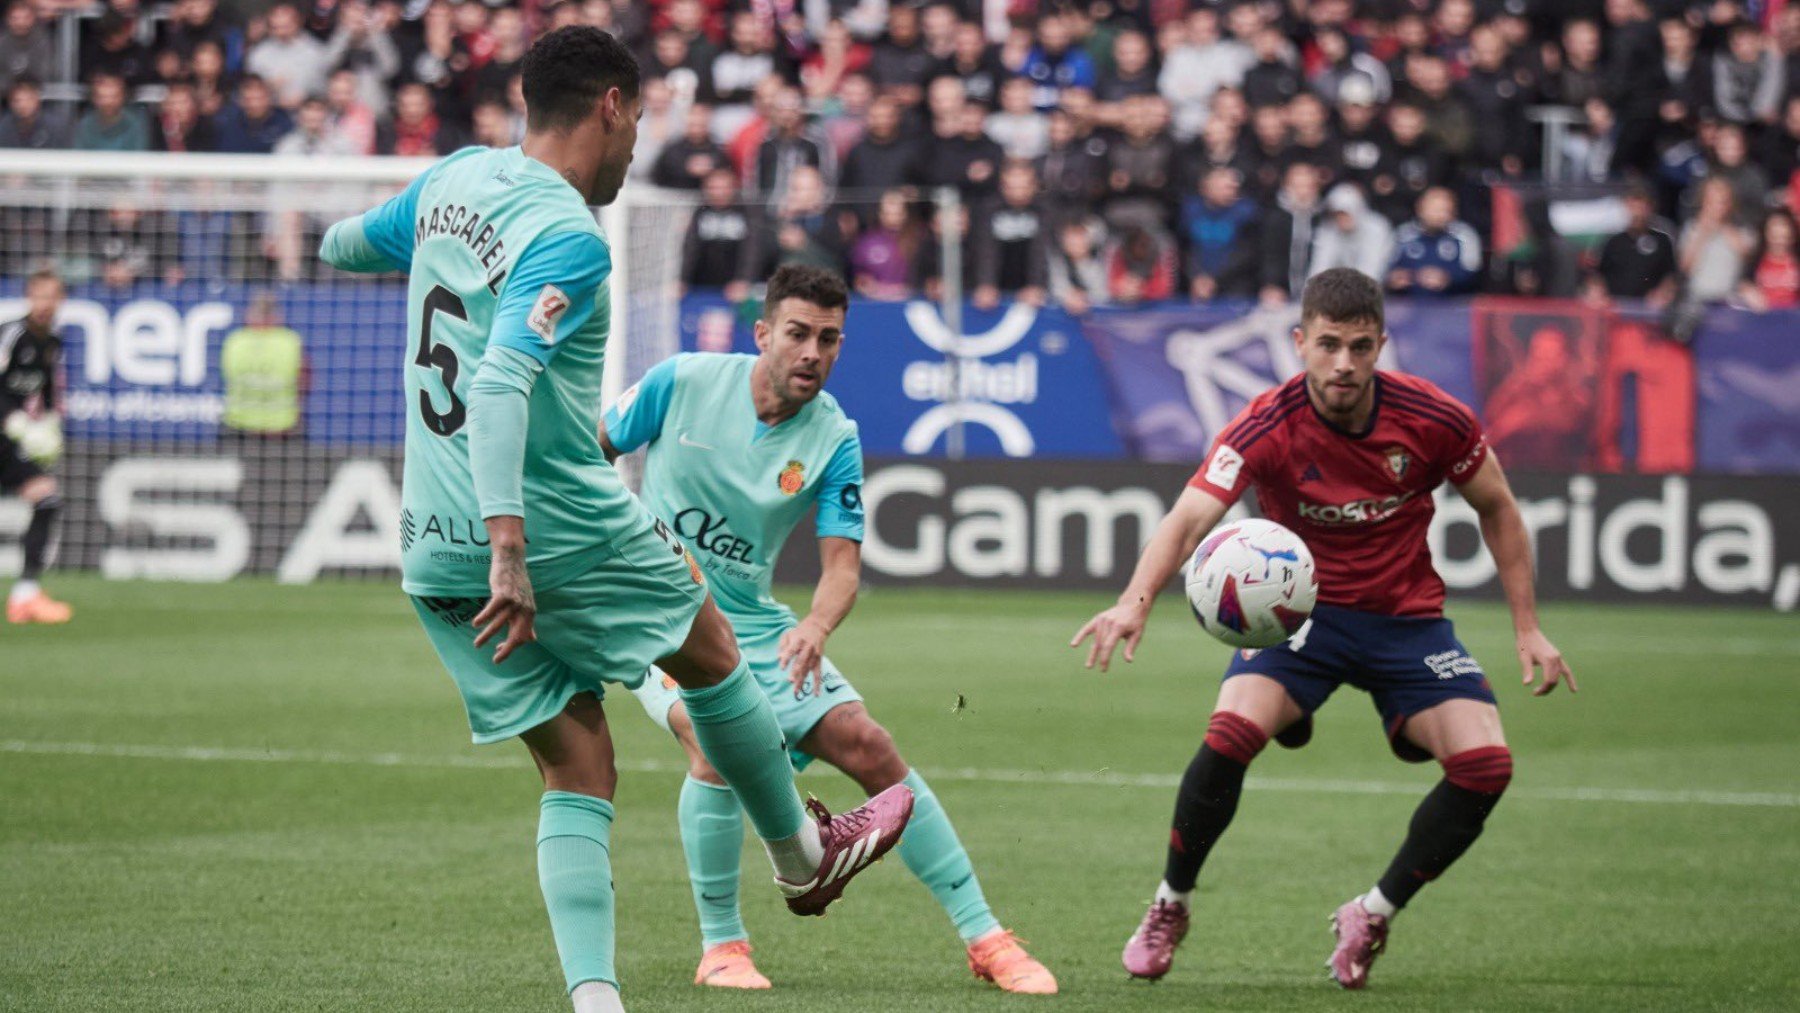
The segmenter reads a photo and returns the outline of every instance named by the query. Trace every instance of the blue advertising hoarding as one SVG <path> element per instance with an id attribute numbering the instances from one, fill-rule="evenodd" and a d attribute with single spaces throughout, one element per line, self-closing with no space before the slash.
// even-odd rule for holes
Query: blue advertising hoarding
<path id="1" fill-rule="evenodd" d="M 1085 320 L 1087 334 L 1103 361 L 1127 453 L 1149 461 L 1190 462 L 1201 460 L 1212 440 L 1253 397 L 1299 371 L 1300 363 L 1291 334 L 1300 316 L 1297 306 L 1265 307 L 1241 302 L 1097 310 Z M 1466 303 L 1389 304 L 1387 325 L 1393 339 L 1384 351 L 1381 366 L 1425 376 L 1465 403 L 1477 404 L 1471 373 L 1469 312 Z"/>
<path id="2" fill-rule="evenodd" d="M 967 457 L 1117 458 L 1125 453 L 1114 426 L 1099 363 L 1078 321 L 1060 310 L 1018 304 L 990 311 L 966 308 L 961 333 L 950 331 L 934 303 L 858 301 L 849 310 L 842 356 L 827 386 L 859 426 L 865 451 L 873 455 L 944 456 L 952 431 L 960 428 Z M 693 294 L 683 301 L 680 324 L 683 349 L 754 352 L 753 320 L 721 297 Z"/>
<path id="3" fill-rule="evenodd" d="M 405 283 L 385 280 L 272 286 L 142 283 L 125 290 L 93 284 L 72 285 L 58 322 L 65 349 L 65 421 L 69 438 L 143 442 L 215 440 L 223 404 L 220 350 L 231 331 L 243 325 L 251 302 L 265 292 L 275 296 L 277 319 L 302 335 L 308 372 L 303 425 L 308 440 L 338 444 L 393 444 L 404 439 L 402 366 L 406 360 Z M 24 313 L 17 283 L 0 290 L 0 319 L 14 319 Z"/>
<path id="4" fill-rule="evenodd" d="M 1298 310 L 1239 304 L 1169 304 L 1099 310 L 1079 319 L 1053 308 L 968 309 L 954 334 L 933 303 L 852 303 L 844 355 L 828 386 L 859 424 L 870 455 L 943 457 L 955 432 L 971 458 L 1198 460 L 1214 436 L 1250 398 L 1299 369 L 1290 336 Z M 1654 321 L 1579 304 L 1482 300 L 1389 302 L 1390 345 L 1382 364 L 1427 377 L 1510 433 L 1517 427 L 1499 416 L 1562 418 L 1560 432 L 1544 425 L 1509 437 L 1550 455 L 1538 470 L 1800 475 L 1800 311 L 1711 310 L 1690 347 L 1663 337 Z M 73 286 L 63 316 L 69 437 L 139 443 L 214 440 L 223 403 L 218 352 L 262 287 L 191 282 L 176 286 L 145 283 L 124 292 L 90 284 Z M 394 445 L 404 434 L 405 288 L 401 281 L 356 281 L 276 285 L 277 314 L 304 339 L 310 379 L 303 426 L 308 441 L 335 445 Z M 753 318 L 716 295 L 693 294 L 680 305 L 680 340 L 686 349 L 751 350 Z M 1523 399 L 1516 390 L 1531 367 L 1568 380 L 1570 369 L 1582 369 L 1582 383 L 1535 384 Z M 0 287 L 0 320 L 23 314 L 16 282 Z M 1586 446 L 1557 465 L 1558 446 L 1589 430 Z"/>

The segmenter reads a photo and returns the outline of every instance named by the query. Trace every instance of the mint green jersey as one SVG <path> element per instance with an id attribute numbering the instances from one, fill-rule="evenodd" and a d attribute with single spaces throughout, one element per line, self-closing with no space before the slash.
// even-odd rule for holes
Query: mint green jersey
<path id="1" fill-rule="evenodd" d="M 794 416 L 772 427 L 757 419 L 750 379 L 756 356 L 684 353 L 654 367 L 606 413 L 608 439 L 623 453 L 648 445 L 641 496 L 651 511 L 671 528 L 699 561 L 714 597 L 742 640 L 795 624 L 794 614 L 771 595 L 772 571 L 785 541 L 800 520 L 817 505 L 816 529 L 820 537 L 844 537 L 861 542 L 863 533 L 861 449 L 856 427 L 829 393 L 822 392 Z"/>
<path id="2" fill-rule="evenodd" d="M 519 501 L 488 505 L 486 515 L 517 514 L 523 517 L 533 584 L 548 589 L 572 579 L 612 544 L 632 537 L 654 523 L 601 453 L 596 430 L 610 317 L 610 252 L 605 238 L 582 196 L 549 167 L 513 149 L 465 148 L 434 165 L 402 194 L 361 217 L 363 247 L 334 227 L 321 253 L 329 262 L 352 269 L 398 269 L 408 271 L 408 342 L 405 365 L 406 429 L 402 519 L 403 587 L 414 595 L 486 595 L 490 555 L 470 457 L 468 422 L 471 391 L 478 367 L 494 368 L 497 348 L 523 354 L 530 391 Z"/>

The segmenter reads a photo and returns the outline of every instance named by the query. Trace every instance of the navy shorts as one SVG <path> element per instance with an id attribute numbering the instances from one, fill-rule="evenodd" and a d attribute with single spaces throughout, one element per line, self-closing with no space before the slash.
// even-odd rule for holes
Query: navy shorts
<path id="1" fill-rule="evenodd" d="M 1256 673 L 1276 680 L 1308 716 L 1318 709 L 1342 683 L 1369 692 L 1393 749 L 1404 760 L 1417 763 L 1431 758 L 1426 752 L 1399 735 L 1406 718 L 1450 699 L 1472 699 L 1496 705 L 1496 699 L 1482 669 L 1455 636 L 1453 625 L 1447 618 L 1393 617 L 1322 605 L 1316 607 L 1309 622 L 1289 641 L 1275 648 L 1235 652 L 1224 677 Z"/>

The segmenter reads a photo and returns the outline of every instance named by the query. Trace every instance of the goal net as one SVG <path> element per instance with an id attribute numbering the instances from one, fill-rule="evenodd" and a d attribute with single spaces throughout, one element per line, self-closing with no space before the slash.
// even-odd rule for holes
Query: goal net
<path id="1" fill-rule="evenodd" d="M 399 467 L 404 429 L 402 367 L 407 358 L 404 278 L 343 274 L 317 261 L 316 248 L 325 228 L 396 193 L 430 162 L 401 159 L 279 159 L 261 156 L 190 156 L 0 151 L 0 322 L 23 317 L 25 280 L 35 269 L 54 266 L 69 285 L 58 327 L 64 343 L 64 450 L 55 467 L 67 504 L 55 566 L 99 571 L 107 576 L 218 580 L 254 573 L 300 582 L 328 575 L 394 576 L 399 558 Z M 679 245 L 692 204 L 655 193 L 635 205 L 628 200 L 599 213 L 615 249 L 613 344 L 606 389 L 611 397 L 677 348 Z M 16 572 L 27 511 L 15 500 L 0 499 L 0 575 Z"/>

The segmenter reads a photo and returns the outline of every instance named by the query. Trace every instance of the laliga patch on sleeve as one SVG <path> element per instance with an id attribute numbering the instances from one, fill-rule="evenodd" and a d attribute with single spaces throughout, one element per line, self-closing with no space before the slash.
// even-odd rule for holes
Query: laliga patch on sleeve
<path id="1" fill-rule="evenodd" d="M 639 396 L 640 385 L 634 384 L 621 395 L 615 406 L 615 410 L 622 415 L 628 412 Z"/>
<path id="2" fill-rule="evenodd" d="M 1221 444 L 1214 453 L 1204 477 L 1207 482 L 1222 489 L 1231 490 L 1235 488 L 1244 459 L 1239 453 L 1229 446 Z"/>
<path id="3" fill-rule="evenodd" d="M 557 337 L 557 326 L 560 319 L 569 307 L 570 301 L 564 292 L 554 285 L 546 284 L 540 292 L 528 318 L 528 326 L 548 344 L 555 344 Z"/>

